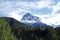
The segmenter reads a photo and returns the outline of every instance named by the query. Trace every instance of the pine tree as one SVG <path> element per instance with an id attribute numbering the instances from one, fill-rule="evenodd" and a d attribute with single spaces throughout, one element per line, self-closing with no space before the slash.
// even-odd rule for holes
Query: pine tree
<path id="1" fill-rule="evenodd" d="M 11 34 L 11 29 L 8 22 L 3 18 L 0 18 L 0 40 L 16 40 L 16 39 L 13 34 L 12 32 Z"/>
<path id="2" fill-rule="evenodd" d="M 58 40 L 58 36 L 54 28 L 50 27 L 52 28 L 48 28 L 48 32 L 49 31 L 47 35 L 48 38 L 46 39 L 51 40 Z"/>

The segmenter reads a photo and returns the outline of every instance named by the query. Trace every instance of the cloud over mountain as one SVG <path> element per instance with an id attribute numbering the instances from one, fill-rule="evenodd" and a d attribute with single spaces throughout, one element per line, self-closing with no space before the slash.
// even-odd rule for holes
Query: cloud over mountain
<path id="1" fill-rule="evenodd" d="M 8 17 L 12 17 L 20 21 L 23 15 L 26 14 L 28 11 L 30 13 L 40 17 L 42 22 L 46 23 L 46 24 L 50 24 L 51 23 L 57 25 L 60 24 L 60 21 L 59 20 L 60 20 L 60 16 L 59 16 L 60 15 L 59 10 L 60 10 L 60 1 L 57 0 L 34 0 L 32 1 L 32 0 L 17 0 L 16 2 L 15 0 L 6 0 L 4 1 L 4 0 L 0 0 L 0 16 L 8 16 Z M 46 9 L 48 9 L 46 10 Z M 48 20 L 50 20 L 48 21 Z M 42 9 L 43 9 L 43 10 Z M 41 11 L 42 10 L 42 11 Z M 37 15 L 36 14 L 37 14 Z M 56 24 L 57 23 L 57 24 Z"/>

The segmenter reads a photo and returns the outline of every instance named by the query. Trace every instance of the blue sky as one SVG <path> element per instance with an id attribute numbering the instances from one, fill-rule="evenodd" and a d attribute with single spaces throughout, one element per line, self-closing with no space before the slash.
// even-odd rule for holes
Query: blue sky
<path id="1" fill-rule="evenodd" d="M 12 17 L 20 21 L 20 20 L 24 14 L 28 13 L 28 12 L 32 14 L 41 18 L 41 21 L 49 25 L 51 24 L 58 25 L 60 24 L 60 0 L 0 0 L 0 16 L 3 16 Z M 46 20 L 46 18 L 47 18 L 47 19 Z"/>

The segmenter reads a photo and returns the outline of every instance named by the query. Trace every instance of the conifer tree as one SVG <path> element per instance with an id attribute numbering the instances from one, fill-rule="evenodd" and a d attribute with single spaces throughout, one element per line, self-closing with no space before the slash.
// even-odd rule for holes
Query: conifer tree
<path id="1" fill-rule="evenodd" d="M 8 22 L 2 17 L 1 19 L 0 17 L 0 40 L 16 40 L 16 39 L 13 34 L 12 32 L 11 34 L 11 29 Z"/>
<path id="2" fill-rule="evenodd" d="M 58 40 L 58 36 L 54 28 L 50 27 L 52 28 L 48 28 L 48 32 L 49 31 L 47 35 L 48 38 L 46 39 L 51 40 Z"/>

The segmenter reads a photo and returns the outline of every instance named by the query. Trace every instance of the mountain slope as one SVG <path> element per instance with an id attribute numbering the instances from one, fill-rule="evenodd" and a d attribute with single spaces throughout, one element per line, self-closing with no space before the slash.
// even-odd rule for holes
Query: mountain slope
<path id="1" fill-rule="evenodd" d="M 40 26 L 45 27 L 50 26 L 46 24 L 41 22 L 39 17 L 33 15 L 29 13 L 26 14 L 22 17 L 21 22 L 28 26 L 32 26 L 35 27 Z"/>
<path id="2" fill-rule="evenodd" d="M 1 17 L 0 19 L 4 19 L 9 23 L 10 27 L 14 28 L 12 27 L 16 28 L 21 27 L 27 26 L 26 25 L 20 22 L 13 18 L 7 17 Z"/>
<path id="3" fill-rule="evenodd" d="M 8 29 L 8 26 L 11 28 L 11 30 L 10 33 L 13 33 L 14 37 L 16 37 L 17 38 L 17 40 L 20 40 L 20 34 L 23 30 L 27 30 L 27 28 L 30 28 L 26 26 L 26 25 L 18 21 L 16 19 L 13 18 L 10 18 L 10 17 L 0 17 L 0 27 L 2 27 L 3 26 L 5 29 L 8 29 L 7 31 L 8 31 L 9 29 Z M 3 25 L 1 25 L 1 21 L 4 22 L 2 23 Z M 8 26 L 7 25 L 6 23 L 8 23 Z M 4 20 L 2 20 L 3 18 Z M 6 25 L 4 25 L 4 24 L 6 24 Z M 7 27 L 5 28 L 5 26 Z M 5 22 L 7 22 L 5 23 Z M 3 23 L 4 23 L 4 24 Z M 1 29 L 1 28 L 0 29 Z M 2 28 L 3 29 L 3 28 Z M 1 31 L 1 30 L 0 31 Z M 7 32 L 6 32 L 7 33 Z M 12 38 L 13 38 L 13 37 Z M 14 38 L 15 39 L 15 38 Z"/>

